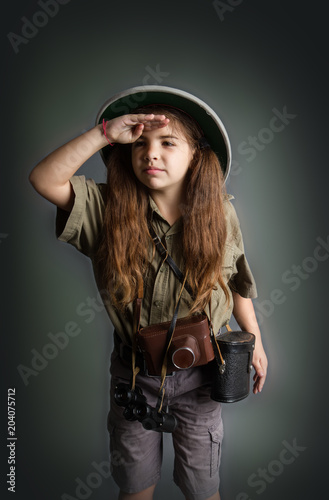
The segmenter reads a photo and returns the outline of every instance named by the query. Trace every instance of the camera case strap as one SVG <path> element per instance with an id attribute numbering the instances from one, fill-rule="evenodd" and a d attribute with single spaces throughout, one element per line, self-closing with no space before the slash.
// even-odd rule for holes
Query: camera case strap
<path id="1" fill-rule="evenodd" d="M 212 399 L 219 402 L 230 403 L 238 401 L 248 396 L 250 389 L 250 375 L 252 367 L 252 358 L 255 345 L 255 336 L 249 332 L 239 331 L 232 331 L 227 323 L 227 333 L 219 335 L 214 334 L 211 318 L 211 300 L 209 304 L 209 319 L 205 312 L 190 317 L 178 319 L 178 312 L 182 293 L 184 286 L 193 300 L 193 292 L 187 281 L 187 275 L 184 276 L 166 249 L 149 221 L 149 230 L 157 250 L 163 259 L 170 267 L 182 285 L 172 320 L 168 322 L 148 326 L 144 328 L 140 327 L 141 310 L 143 297 L 143 282 L 139 282 L 138 295 L 134 303 L 134 332 L 132 350 L 132 390 L 135 390 L 135 380 L 139 369 L 136 365 L 136 358 L 137 350 L 142 352 L 148 368 L 149 374 L 161 375 L 161 382 L 156 409 L 159 414 L 162 410 L 164 395 L 164 382 L 168 372 L 178 370 L 209 363 L 213 379 L 211 395 Z M 173 340 L 175 349 L 170 350 Z"/>
<path id="2" fill-rule="evenodd" d="M 133 341 L 134 363 L 136 359 L 136 350 L 141 351 L 144 357 L 149 375 L 154 376 L 161 376 L 160 393 L 162 402 L 164 393 L 163 388 L 165 379 L 167 374 L 179 370 L 207 364 L 216 358 L 217 364 L 221 366 L 224 372 L 225 362 L 222 356 L 213 331 L 211 319 L 211 304 L 209 304 L 209 319 L 205 312 L 185 318 L 178 319 L 178 314 L 182 291 L 185 288 L 193 299 L 193 292 L 187 281 L 187 275 L 184 276 L 166 249 L 149 221 L 149 229 L 156 248 L 162 258 L 170 267 L 182 285 L 172 320 L 162 323 L 141 328 L 140 322 L 143 293 L 143 283 L 139 283 L 138 295 L 134 305 L 134 330 L 136 334 Z M 133 365 L 133 372 L 137 369 Z"/>
<path id="3" fill-rule="evenodd" d="M 209 303 L 209 313 L 210 321 L 204 310 L 202 313 L 184 318 L 177 319 L 181 295 L 184 287 L 193 299 L 193 292 L 187 280 L 172 258 L 156 233 L 150 221 L 149 222 L 149 230 L 157 250 L 164 262 L 168 264 L 182 285 L 178 300 L 172 320 L 170 321 L 148 326 L 144 328 L 138 328 L 137 333 L 137 342 L 139 349 L 143 354 L 150 375 L 160 375 L 165 354 L 167 352 L 167 373 L 202 365 L 207 364 L 214 359 L 215 355 L 211 338 L 211 307 Z M 137 302 L 137 313 L 140 318 L 140 311 L 141 302 Z M 215 340 L 214 334 L 212 339 Z"/>

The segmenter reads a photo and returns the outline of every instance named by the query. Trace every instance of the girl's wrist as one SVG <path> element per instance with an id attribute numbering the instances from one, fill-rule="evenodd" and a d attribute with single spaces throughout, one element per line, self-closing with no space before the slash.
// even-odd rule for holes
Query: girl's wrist
<path id="1" fill-rule="evenodd" d="M 114 145 L 114 141 L 110 138 L 108 134 L 107 127 L 108 120 L 103 119 L 102 124 L 102 128 L 103 134 L 107 142 L 110 146 L 112 146 Z"/>
<path id="2" fill-rule="evenodd" d="M 112 140 L 108 137 L 110 136 L 107 134 L 107 138 L 104 134 L 103 126 L 102 123 L 95 126 L 94 129 L 90 129 L 96 132 L 97 130 L 97 138 L 100 142 L 99 146 L 99 150 L 109 145 L 109 143 L 107 139 Z"/>

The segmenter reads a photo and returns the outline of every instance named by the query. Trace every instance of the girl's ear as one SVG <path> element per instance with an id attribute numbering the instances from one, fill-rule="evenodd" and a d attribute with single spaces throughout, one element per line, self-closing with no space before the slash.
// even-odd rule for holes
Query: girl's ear
<path id="1" fill-rule="evenodd" d="M 191 145 L 192 153 L 193 155 L 189 165 L 189 169 L 195 168 L 193 167 L 196 165 L 197 165 L 200 159 L 200 156 L 202 153 L 199 148 L 198 145 Z"/>

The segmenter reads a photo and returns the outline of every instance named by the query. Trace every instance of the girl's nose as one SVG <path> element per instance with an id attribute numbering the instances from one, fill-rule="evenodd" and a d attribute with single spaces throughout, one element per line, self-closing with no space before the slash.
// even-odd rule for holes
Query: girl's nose
<path id="1" fill-rule="evenodd" d="M 155 146 L 150 144 L 146 149 L 145 156 L 145 160 L 151 161 L 152 160 L 158 159 L 158 153 L 156 150 Z"/>
<path id="2" fill-rule="evenodd" d="M 149 161 L 153 160 L 157 160 L 158 159 L 157 155 L 153 154 L 154 155 L 150 154 L 148 154 L 145 156 L 145 160 Z"/>

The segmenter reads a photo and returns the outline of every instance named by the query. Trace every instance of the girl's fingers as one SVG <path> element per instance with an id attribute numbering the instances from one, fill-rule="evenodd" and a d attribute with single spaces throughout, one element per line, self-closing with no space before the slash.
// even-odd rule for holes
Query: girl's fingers
<path id="1" fill-rule="evenodd" d="M 265 382 L 265 378 L 264 376 L 262 377 L 257 377 L 256 382 L 254 384 L 254 393 L 261 392 L 263 388 Z"/>
<path id="2" fill-rule="evenodd" d="M 164 126 L 168 124 L 169 123 L 169 119 L 164 116 L 166 115 L 161 115 L 147 114 L 149 115 L 141 114 L 138 114 L 134 115 L 127 115 L 125 118 L 124 122 L 126 126 L 135 126 L 142 123 L 146 126 L 156 128 L 160 126 Z"/>
<path id="3" fill-rule="evenodd" d="M 265 382 L 266 376 L 266 370 L 264 370 L 262 366 L 261 361 L 255 361 L 253 365 L 255 370 L 255 373 L 253 377 L 254 384 L 253 386 L 253 390 L 254 394 L 258 394 L 257 393 L 262 391 Z"/>
<path id="4" fill-rule="evenodd" d="M 165 127 L 170 121 L 165 115 L 145 114 L 129 114 L 107 121 L 107 134 L 111 137 L 113 142 L 124 143 L 130 143 L 135 141 L 140 137 L 144 130 L 147 132 L 159 128 Z"/>
<path id="5" fill-rule="evenodd" d="M 138 114 L 134 115 L 129 115 L 135 122 L 162 121 L 166 119 L 168 120 L 165 115 L 153 114 Z"/>
<path id="6" fill-rule="evenodd" d="M 132 131 L 132 137 L 133 141 L 135 141 L 142 135 L 144 128 L 144 124 L 136 124 Z"/>
<path id="7" fill-rule="evenodd" d="M 148 131 L 153 130 L 157 128 L 162 128 L 168 125 L 169 120 L 167 121 L 163 120 L 165 121 L 155 122 L 147 122 L 143 125 L 145 125 L 145 131 Z"/>

